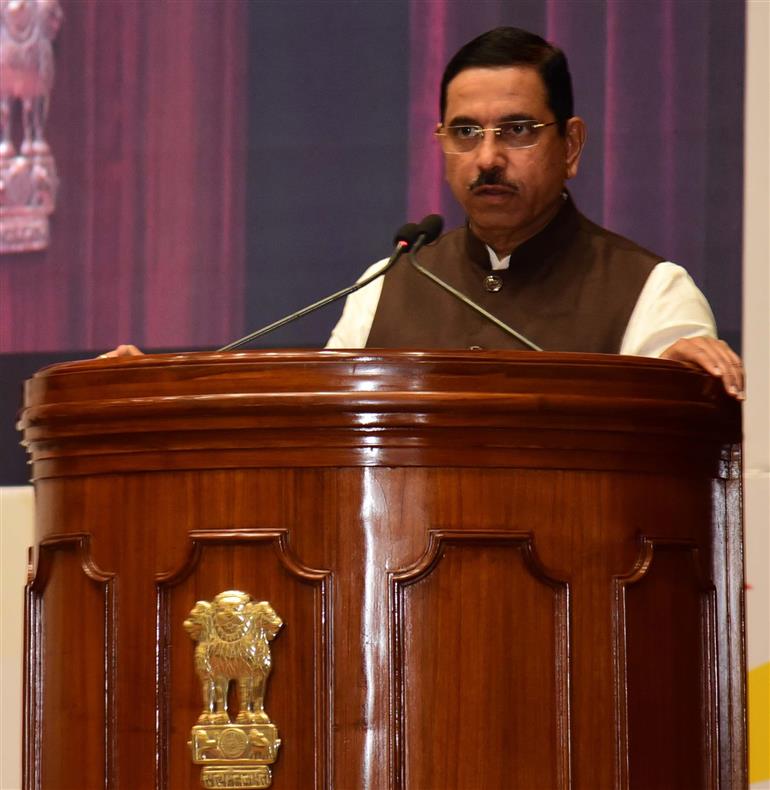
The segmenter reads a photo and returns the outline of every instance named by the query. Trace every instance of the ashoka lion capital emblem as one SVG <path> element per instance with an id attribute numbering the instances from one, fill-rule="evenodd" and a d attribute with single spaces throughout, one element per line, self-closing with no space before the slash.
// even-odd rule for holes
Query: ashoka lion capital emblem
<path id="1" fill-rule="evenodd" d="M 275 726 L 264 711 L 265 688 L 272 664 L 269 644 L 282 626 L 282 621 L 268 601 L 255 602 L 248 594 L 238 591 L 226 591 L 217 595 L 211 602 L 198 601 L 183 624 L 195 643 L 195 668 L 201 682 L 203 697 L 203 709 L 192 731 L 190 744 L 194 764 L 204 764 L 200 783 L 206 788 L 268 788 L 272 780 L 269 765 L 275 762 L 280 744 Z M 238 686 L 239 708 L 235 721 L 231 720 L 228 704 L 228 691 L 232 681 Z"/>

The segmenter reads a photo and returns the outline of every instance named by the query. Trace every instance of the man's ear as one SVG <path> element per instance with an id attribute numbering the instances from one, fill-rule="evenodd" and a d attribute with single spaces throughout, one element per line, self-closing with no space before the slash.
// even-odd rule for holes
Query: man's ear
<path id="1" fill-rule="evenodd" d="M 442 167 L 443 178 L 445 182 L 449 183 L 449 180 L 446 166 Z M 438 121 L 434 130 L 434 134 L 440 131 L 443 127 L 443 121 Z M 446 160 L 446 156 L 444 156 L 443 159 Z"/>
<path id="2" fill-rule="evenodd" d="M 565 174 L 565 180 L 570 179 L 577 175 L 581 153 L 585 144 L 587 132 L 585 123 L 580 117 L 574 116 L 568 119 L 565 133 L 566 147 Z"/>

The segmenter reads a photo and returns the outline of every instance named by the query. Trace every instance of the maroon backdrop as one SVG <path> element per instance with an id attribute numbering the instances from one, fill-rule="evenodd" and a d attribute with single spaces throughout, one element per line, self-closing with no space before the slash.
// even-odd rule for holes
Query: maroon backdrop
<path id="1" fill-rule="evenodd" d="M 47 252 L 0 257 L 0 352 L 106 348 L 121 340 L 156 346 L 195 345 L 223 341 L 240 332 L 243 322 L 243 234 L 245 194 L 245 133 L 247 4 L 239 0 L 196 0 L 190 3 L 62 1 L 66 19 L 56 43 L 57 81 L 53 92 L 48 134 L 58 165 L 62 184 L 52 225 L 52 243 Z"/>

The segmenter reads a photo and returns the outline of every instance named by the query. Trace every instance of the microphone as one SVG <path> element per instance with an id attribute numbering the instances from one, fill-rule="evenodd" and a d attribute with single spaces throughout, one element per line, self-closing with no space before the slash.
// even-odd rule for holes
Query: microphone
<path id="1" fill-rule="evenodd" d="M 334 302 L 367 285 L 379 277 L 383 276 L 398 260 L 403 254 L 411 249 L 418 250 L 427 242 L 436 238 L 440 233 L 443 222 L 437 215 L 428 216 L 418 225 L 414 223 L 408 223 L 399 228 L 394 237 L 394 250 L 383 268 L 366 278 L 350 286 L 255 331 L 218 349 L 217 352 L 224 352 L 232 350 L 248 343 L 314 311 Z M 438 231 L 435 230 L 435 220 L 436 216 L 439 222 Z"/>
<path id="2" fill-rule="evenodd" d="M 440 235 L 443 225 L 443 219 L 438 215 L 434 214 L 425 217 L 417 227 L 419 234 L 415 243 L 407 252 L 410 264 L 420 273 L 491 322 L 524 345 L 535 351 L 543 351 L 542 348 L 515 330 L 433 273 L 426 269 L 417 262 L 416 255 L 421 247 L 434 240 Z"/>
<path id="3" fill-rule="evenodd" d="M 430 244 L 439 237 L 442 231 L 444 222 L 442 217 L 437 214 L 432 214 L 423 218 L 417 227 L 418 234 L 417 242 L 411 252 L 415 255 L 419 248 L 426 244 Z"/>
<path id="4" fill-rule="evenodd" d="M 404 251 L 410 250 L 420 234 L 420 227 L 414 223 L 406 223 L 405 225 L 401 226 L 394 236 L 393 241 L 394 246 L 398 246 L 401 242 L 404 246 Z"/>

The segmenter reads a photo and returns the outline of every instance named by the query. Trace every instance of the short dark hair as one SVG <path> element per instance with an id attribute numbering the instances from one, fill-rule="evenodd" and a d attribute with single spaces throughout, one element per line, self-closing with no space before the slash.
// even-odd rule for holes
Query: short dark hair
<path id="1" fill-rule="evenodd" d="M 446 66 L 441 82 L 440 103 L 440 119 L 444 120 L 448 84 L 462 71 L 472 68 L 499 68 L 513 66 L 530 66 L 538 72 L 544 83 L 548 105 L 554 114 L 561 134 L 565 133 L 567 120 L 573 115 L 573 101 L 572 82 L 566 57 L 562 51 L 535 34 L 515 27 L 498 27 L 481 35 L 464 45 L 452 58 Z"/>

